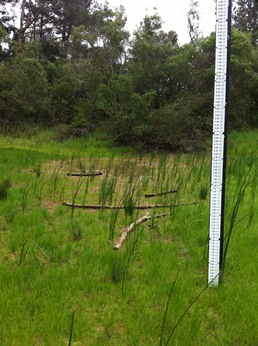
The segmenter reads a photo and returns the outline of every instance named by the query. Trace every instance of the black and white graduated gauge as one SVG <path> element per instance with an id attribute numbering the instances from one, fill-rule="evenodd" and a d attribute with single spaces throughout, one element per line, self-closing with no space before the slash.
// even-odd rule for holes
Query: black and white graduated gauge
<path id="1" fill-rule="evenodd" d="M 223 257 L 224 218 L 225 184 L 226 156 L 227 113 L 228 103 L 229 76 L 230 54 L 231 18 L 231 0 L 217 0 L 216 11 L 216 45 L 215 68 L 214 102 L 213 125 L 212 152 L 211 177 L 210 210 L 209 245 L 209 255 L 208 284 L 211 286 L 217 286 L 221 277 Z"/>

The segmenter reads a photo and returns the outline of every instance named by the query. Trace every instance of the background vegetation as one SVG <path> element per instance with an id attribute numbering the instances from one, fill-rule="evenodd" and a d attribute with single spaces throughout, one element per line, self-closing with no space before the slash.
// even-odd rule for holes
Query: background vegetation
<path id="1" fill-rule="evenodd" d="M 60 1 L 43 0 L 27 1 L 5 0 L 0 2 L 0 39 L 2 43 L 0 51 L 0 116 L 2 127 L 9 132 L 18 127 L 22 129 L 33 123 L 50 126 L 60 123 L 64 124 L 60 139 L 68 137 L 72 134 L 85 137 L 95 129 L 106 132 L 116 143 L 130 145 L 147 149 L 168 149 L 172 151 L 191 151 L 205 148 L 205 139 L 211 134 L 213 101 L 215 39 L 214 32 L 208 37 L 201 37 L 198 28 L 198 1 L 190 1 L 188 18 L 190 43 L 182 46 L 178 44 L 176 31 L 163 32 L 161 19 L 158 14 L 146 16 L 136 29 L 132 36 L 125 30 L 126 16 L 122 7 L 112 11 L 107 5 L 101 6 L 92 0 Z M 230 116 L 230 129 L 253 127 L 257 125 L 258 75 L 257 30 L 257 2 L 244 0 L 234 1 L 233 18 Z"/>

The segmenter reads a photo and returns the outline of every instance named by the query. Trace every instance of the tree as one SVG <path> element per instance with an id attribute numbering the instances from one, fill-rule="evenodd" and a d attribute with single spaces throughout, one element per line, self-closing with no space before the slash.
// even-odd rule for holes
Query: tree
<path id="1" fill-rule="evenodd" d="M 8 35 L 6 31 L 3 27 L 0 26 L 0 63 L 5 61 L 6 60 L 8 56 L 8 52 L 6 48 L 4 47 L 6 42 L 8 42 Z"/>
<path id="2" fill-rule="evenodd" d="M 21 122 L 31 122 L 44 123 L 47 119 L 49 105 L 48 88 L 47 76 L 41 64 L 34 59 L 24 57 L 21 60 L 13 62 L 8 62 L 1 66 L 0 67 L 0 108 L 1 120 L 12 126 Z"/>
<path id="3" fill-rule="evenodd" d="M 96 9 L 92 15 L 95 25 L 86 27 L 82 25 L 74 29 L 71 36 L 69 53 L 71 58 L 70 62 L 73 68 L 77 70 L 82 79 L 80 95 L 76 108 L 75 118 L 72 125 L 78 129 L 81 127 L 91 129 L 95 127 L 97 122 L 104 119 L 117 116 L 123 106 L 122 99 L 126 100 L 127 94 L 125 88 L 127 77 L 123 78 L 124 70 L 124 63 L 126 59 L 126 47 L 128 43 L 129 34 L 125 29 L 126 19 L 124 15 L 124 9 L 121 7 L 115 10 L 110 10 L 106 5 L 102 8 Z"/>
<path id="4" fill-rule="evenodd" d="M 197 40 L 181 47 L 175 47 L 173 53 L 168 55 L 165 60 L 155 60 L 156 55 L 146 50 L 147 44 L 141 46 L 140 52 L 146 54 L 139 67 L 145 68 L 144 61 L 148 61 L 148 66 L 151 70 L 150 75 L 140 75 L 145 87 L 136 95 L 143 96 L 146 91 L 152 89 L 155 93 L 151 100 L 150 107 L 138 116 L 136 115 L 126 122 L 127 131 L 137 144 L 147 148 L 157 148 L 175 151 L 190 151 L 203 148 L 204 140 L 211 135 L 212 128 L 213 103 L 215 52 L 215 33 L 212 33 L 209 37 Z M 256 52 L 251 43 L 250 35 L 232 30 L 232 55 L 229 128 L 241 128 L 257 123 L 257 90 L 258 80 L 257 75 Z M 165 75 L 166 90 L 171 94 L 157 106 L 156 101 L 157 97 L 156 93 L 163 89 L 162 79 Z M 121 135 L 124 123 L 120 123 L 120 139 L 126 138 L 126 131 Z M 162 78 L 154 78 L 156 67 Z M 135 60 L 136 67 L 139 62 Z M 167 74 L 162 75 L 166 70 Z M 154 66 L 154 71 L 150 66 Z"/>
<path id="5" fill-rule="evenodd" d="M 1 20 L 6 28 L 8 30 L 13 32 L 13 39 L 15 47 L 15 51 L 16 55 L 22 51 L 24 43 L 27 42 L 40 41 L 43 49 L 47 53 L 54 46 L 56 53 L 58 53 L 57 44 L 59 49 L 59 54 L 62 49 L 64 57 L 66 53 L 66 47 L 71 35 L 73 27 L 81 25 L 89 25 L 91 16 L 91 9 L 93 0 L 75 0 L 71 1 L 65 0 L 9 0 L 2 3 Z M 12 8 L 5 6 L 11 2 Z M 13 24 L 15 17 L 17 25 Z"/>
<path id="6" fill-rule="evenodd" d="M 255 95 L 257 96 L 257 84 L 258 80 L 257 69 L 257 57 L 256 50 L 252 45 L 252 39 L 249 34 L 248 34 L 234 30 L 232 31 L 231 48 L 231 71 L 230 104 L 229 108 L 230 110 L 230 124 L 231 128 L 249 126 L 252 124 L 252 119 L 255 113 L 257 114 L 257 101 Z"/>
<path id="7" fill-rule="evenodd" d="M 187 24 L 189 36 L 192 43 L 200 37 L 199 22 L 199 13 L 198 8 L 199 4 L 198 1 L 194 0 L 191 0 L 190 3 L 190 8 L 187 14 Z"/>
<path id="8" fill-rule="evenodd" d="M 255 47 L 258 43 L 258 1 L 256 0 L 235 0 L 234 2 L 233 13 L 233 18 L 234 26 L 239 30 L 246 33 L 250 33 L 252 38 L 252 43 Z"/>
<path id="9" fill-rule="evenodd" d="M 158 107 L 162 105 L 167 99 L 171 97 L 169 86 L 171 82 L 170 77 L 170 72 L 169 61 L 170 57 L 174 55 L 177 49 L 177 35 L 174 31 L 164 32 L 162 29 L 162 21 L 158 13 L 151 16 L 146 16 L 140 24 L 139 28 L 134 33 L 134 37 L 131 43 L 130 56 L 127 66 L 129 73 L 132 77 L 136 92 L 140 94 L 144 94 L 149 91 L 155 91 L 156 95 L 155 106 Z"/>

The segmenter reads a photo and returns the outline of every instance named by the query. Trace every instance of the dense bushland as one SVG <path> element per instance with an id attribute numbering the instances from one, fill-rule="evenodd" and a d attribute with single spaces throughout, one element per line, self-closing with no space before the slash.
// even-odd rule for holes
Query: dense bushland
<path id="1" fill-rule="evenodd" d="M 71 4 L 66 1 L 55 2 L 47 1 L 23 2 L 20 10 L 15 2 L 9 1 L 14 7 L 21 18 L 21 24 L 13 27 L 12 18 L 5 5 L 7 1 L 2 2 L 0 37 L 3 44 L 0 53 L 0 117 L 2 126 L 8 131 L 33 123 L 51 126 L 62 123 L 68 125 L 62 136 L 79 135 L 86 136 L 95 129 L 107 132 L 117 144 L 133 145 L 142 148 L 163 148 L 174 151 L 190 151 L 203 148 L 205 140 L 211 133 L 213 104 L 215 35 L 192 39 L 191 43 L 179 46 L 176 31 L 163 32 L 162 21 L 158 14 L 146 16 L 132 36 L 125 30 L 126 16 L 122 7 L 115 11 L 87 0 L 77 0 Z M 258 100 L 258 53 L 252 34 L 238 25 L 238 20 L 241 13 L 236 11 L 235 24 L 238 29 L 233 29 L 232 38 L 230 105 L 229 125 L 231 129 L 257 126 Z"/>

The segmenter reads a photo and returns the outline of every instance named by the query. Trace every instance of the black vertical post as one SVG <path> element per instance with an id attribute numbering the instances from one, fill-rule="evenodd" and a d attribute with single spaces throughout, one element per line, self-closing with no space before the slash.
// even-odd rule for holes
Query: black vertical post
<path id="1" fill-rule="evenodd" d="M 221 222 L 220 245 L 220 279 L 222 279 L 222 276 L 224 264 L 224 225 L 225 203 L 226 181 L 226 175 L 227 153 L 227 144 L 228 122 L 229 103 L 230 81 L 230 68 L 231 46 L 231 33 L 232 11 L 232 0 L 228 0 L 228 18 L 227 29 L 228 33 L 227 44 L 227 58 L 226 81 L 226 89 L 225 112 L 224 136 L 224 143 L 223 166 L 223 170 L 222 193 L 222 197 L 221 218 Z"/>

